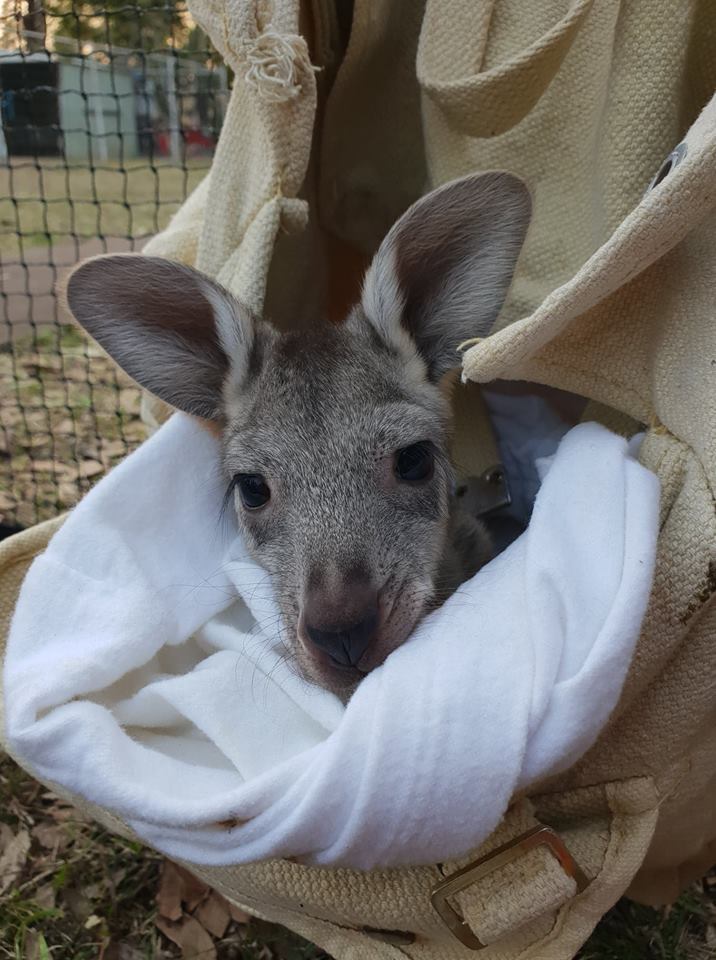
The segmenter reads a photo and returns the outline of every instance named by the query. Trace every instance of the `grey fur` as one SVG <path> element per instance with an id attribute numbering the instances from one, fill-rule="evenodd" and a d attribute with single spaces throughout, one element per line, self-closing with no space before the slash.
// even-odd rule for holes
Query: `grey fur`
<path id="1" fill-rule="evenodd" d="M 522 182 L 504 173 L 461 179 L 429 195 L 409 210 L 387 236 L 368 274 L 362 302 L 341 326 L 319 325 L 310 333 L 280 333 L 263 321 L 252 321 L 246 310 L 216 284 L 189 268 L 141 256 L 99 257 L 77 268 L 68 283 L 68 302 L 78 320 L 139 383 L 185 411 L 217 420 L 222 430 L 225 475 L 258 474 L 265 478 L 272 495 L 264 508 L 246 511 L 235 490 L 236 514 L 249 550 L 272 578 L 286 626 L 286 645 L 303 674 L 344 696 L 410 634 L 419 619 L 489 560 L 492 550 L 484 526 L 457 506 L 448 448 L 449 405 L 438 384 L 439 375 L 458 360 L 455 348 L 463 338 L 486 333 L 502 303 L 529 219 L 529 197 Z M 379 597 L 379 623 L 373 642 L 356 667 L 340 670 L 308 643 L 304 623 L 309 603 L 319 627 L 340 630 L 361 618 L 360 598 Z M 402 482 L 395 472 L 396 452 L 418 441 L 429 446 L 435 460 L 432 477 L 417 483 Z"/>

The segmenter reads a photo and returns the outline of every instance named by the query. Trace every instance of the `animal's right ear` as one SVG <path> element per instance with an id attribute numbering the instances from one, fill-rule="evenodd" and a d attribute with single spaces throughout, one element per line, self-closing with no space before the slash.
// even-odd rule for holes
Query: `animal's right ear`
<path id="1" fill-rule="evenodd" d="M 405 212 L 385 237 L 366 276 L 362 299 L 363 313 L 380 337 L 409 358 L 416 353 L 423 359 L 429 379 L 436 381 L 449 369 L 459 365 L 458 345 L 469 338 L 486 336 L 492 328 L 505 299 L 530 219 L 531 199 L 525 183 L 507 172 L 491 171 L 452 181 L 424 196 Z"/>
<path id="2" fill-rule="evenodd" d="M 169 404 L 185 412 L 208 419 L 219 419 L 222 402 L 222 388 L 230 368 L 233 377 L 240 381 L 247 367 L 254 336 L 254 323 L 251 314 L 222 287 L 192 268 L 161 258 L 132 254 L 97 256 L 82 263 L 70 274 L 66 287 L 67 303 L 76 320 L 136 382 Z"/>

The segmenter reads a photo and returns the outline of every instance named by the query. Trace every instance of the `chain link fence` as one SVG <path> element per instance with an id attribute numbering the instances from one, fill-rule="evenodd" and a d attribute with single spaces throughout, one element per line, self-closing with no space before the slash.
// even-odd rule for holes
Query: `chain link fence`
<path id="1" fill-rule="evenodd" d="M 73 264 L 93 254 L 138 249 L 162 227 L 207 172 L 227 105 L 230 76 L 182 2 L 77 2 L 73 0 L 0 0 L 0 481 L 0 532 L 7 533 L 53 516 L 73 505 L 105 471 L 128 453 L 145 436 L 139 417 L 139 391 L 68 320 L 58 300 L 57 284 Z"/>

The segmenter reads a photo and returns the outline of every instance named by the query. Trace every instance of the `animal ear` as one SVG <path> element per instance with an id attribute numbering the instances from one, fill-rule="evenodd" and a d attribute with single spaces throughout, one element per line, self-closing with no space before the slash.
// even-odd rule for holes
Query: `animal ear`
<path id="1" fill-rule="evenodd" d="M 161 399 L 182 411 L 208 419 L 219 419 L 223 385 L 229 371 L 238 381 L 245 373 L 253 340 L 253 317 L 227 291 L 204 275 L 189 267 L 161 258 L 132 254 L 97 256 L 79 265 L 70 275 L 66 287 L 66 299 L 70 310 L 78 322 L 134 380 Z"/>
<path id="2" fill-rule="evenodd" d="M 506 296 L 531 216 L 531 199 L 525 183 L 509 173 L 491 172 L 459 179 L 433 191 L 410 207 L 386 235 L 366 275 L 362 299 L 363 312 L 382 338 L 412 356 L 416 349 L 427 365 L 429 378 L 436 380 L 449 369 L 458 365 L 457 347 L 465 339 L 487 335 L 495 321 Z"/>

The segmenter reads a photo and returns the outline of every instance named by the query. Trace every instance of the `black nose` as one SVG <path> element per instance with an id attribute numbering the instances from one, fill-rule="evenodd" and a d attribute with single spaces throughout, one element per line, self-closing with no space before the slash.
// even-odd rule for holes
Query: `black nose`
<path id="1" fill-rule="evenodd" d="M 374 638 L 378 623 L 378 613 L 377 607 L 360 621 L 350 624 L 341 624 L 332 629 L 319 629 L 306 622 L 305 629 L 308 636 L 314 645 L 328 655 L 336 665 L 347 667 L 356 666 Z"/>

